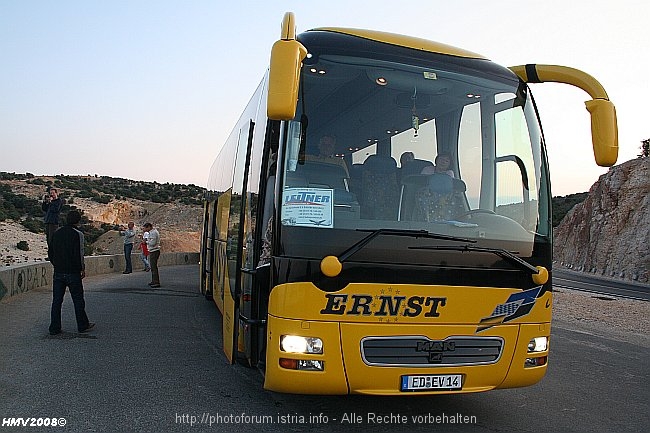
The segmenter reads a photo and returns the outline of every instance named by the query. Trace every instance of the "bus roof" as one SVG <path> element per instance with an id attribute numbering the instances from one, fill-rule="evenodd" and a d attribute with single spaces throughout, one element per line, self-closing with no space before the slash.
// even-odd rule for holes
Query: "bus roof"
<path id="1" fill-rule="evenodd" d="M 326 31 L 345 34 L 359 37 L 375 41 L 436 53 L 461 57 L 477 59 L 485 59 L 487 58 L 479 54 L 445 44 L 414 37 L 401 35 L 378 31 L 335 27 L 314 28 L 310 31 Z"/>

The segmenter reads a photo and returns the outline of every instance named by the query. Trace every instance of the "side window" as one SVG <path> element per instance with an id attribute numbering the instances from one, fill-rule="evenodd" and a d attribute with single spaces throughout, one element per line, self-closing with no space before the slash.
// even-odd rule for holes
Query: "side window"
<path id="1" fill-rule="evenodd" d="M 241 207 L 243 199 L 242 193 L 245 189 L 244 180 L 244 169 L 248 148 L 249 132 L 252 132 L 252 128 L 253 122 L 251 121 L 243 125 L 239 132 L 238 136 L 237 157 L 235 161 L 235 173 L 230 204 L 227 246 L 228 261 L 234 266 L 237 262 L 237 258 L 240 248 L 239 239 L 240 225 Z M 231 284 L 231 290 L 235 289 L 234 279 L 238 273 L 231 271 L 230 278 L 234 281 Z"/>
<path id="2" fill-rule="evenodd" d="M 531 199 L 535 200 L 537 196 L 536 173 L 534 167 L 530 137 L 525 115 L 521 106 L 516 106 L 495 114 L 496 144 L 496 212 L 514 219 L 527 229 L 532 230 L 537 220 L 536 215 L 531 216 L 536 203 L 531 203 Z"/>
<path id="3" fill-rule="evenodd" d="M 460 174 L 466 185 L 466 195 L 471 210 L 479 207 L 480 190 L 481 188 L 483 147 L 482 143 L 480 102 L 477 102 L 466 106 L 463 109 L 460 126 L 458 152 Z"/>

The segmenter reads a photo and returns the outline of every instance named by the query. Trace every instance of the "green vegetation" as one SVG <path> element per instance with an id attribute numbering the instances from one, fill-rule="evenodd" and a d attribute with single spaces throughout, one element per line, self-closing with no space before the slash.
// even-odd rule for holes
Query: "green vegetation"
<path id="1" fill-rule="evenodd" d="M 30 179 L 34 178 L 34 175 L 30 173 L 22 174 L 10 173 L 4 172 L 0 172 L 0 180 L 21 180 Z"/>
<path id="2" fill-rule="evenodd" d="M 18 249 L 22 251 L 29 251 L 29 247 L 28 242 L 23 240 L 24 241 L 19 241 L 16 246 L 17 248 Z"/>
<path id="3" fill-rule="evenodd" d="M 36 219 L 31 216 L 27 216 L 26 218 L 20 221 L 22 225 L 26 228 L 31 232 L 36 233 L 40 233 L 44 231 L 44 224 L 42 218 Z"/>
<path id="4" fill-rule="evenodd" d="M 44 192 L 47 187 L 52 186 L 74 192 L 71 197 L 89 198 L 100 203 L 107 203 L 114 199 L 134 199 L 159 203 L 168 203 L 177 202 L 188 205 L 201 205 L 205 189 L 192 184 L 185 185 L 165 183 L 137 181 L 119 178 L 114 178 L 106 176 L 72 176 L 58 175 L 54 176 L 54 181 L 45 180 L 30 173 L 22 174 L 0 172 L 0 180 L 23 180 L 30 184 L 43 186 Z"/>
<path id="5" fill-rule="evenodd" d="M 552 198 L 553 214 L 553 219 L 552 223 L 553 227 L 557 227 L 565 216 L 575 205 L 580 203 L 585 200 L 588 194 L 586 191 L 582 193 L 570 194 L 571 195 L 554 197 Z"/>
<path id="6" fill-rule="evenodd" d="M 35 199 L 29 198 L 22 194 L 14 194 L 10 186 L 9 185 L 0 183 L 0 222 L 9 219 L 19 221 L 25 216 L 37 216 L 42 219 L 43 213 L 41 209 L 41 205 L 39 201 Z"/>
<path id="7" fill-rule="evenodd" d="M 640 147 L 641 153 L 637 156 L 640 158 L 648 158 L 650 155 L 650 139 L 646 139 L 641 141 L 641 145 Z"/>
<path id="8" fill-rule="evenodd" d="M 192 184 L 188 185 L 138 181 L 119 178 L 114 178 L 106 176 L 71 176 L 57 175 L 51 186 L 69 190 L 76 190 L 76 197 L 89 198 L 100 203 L 107 203 L 114 199 L 136 199 L 144 201 L 151 201 L 157 203 L 167 203 L 178 202 L 189 205 L 201 205 L 205 189 Z M 16 175 L 21 176 L 31 184 L 48 186 L 48 183 L 37 177 L 28 178 L 23 175 Z"/>
<path id="9" fill-rule="evenodd" d="M 578 193 L 565 196 L 552 197 L 552 223 L 553 227 L 557 227 L 569 211 L 576 205 L 584 201 L 589 193 L 583 192 L 585 193 Z M 523 215 L 523 211 L 521 203 L 512 204 L 499 206 L 498 213 L 520 222 L 524 220 Z M 536 203 L 531 202 L 530 206 L 536 206 Z M 529 227 L 532 231 L 535 227 Z M 533 225 L 536 221 L 532 221 Z"/>

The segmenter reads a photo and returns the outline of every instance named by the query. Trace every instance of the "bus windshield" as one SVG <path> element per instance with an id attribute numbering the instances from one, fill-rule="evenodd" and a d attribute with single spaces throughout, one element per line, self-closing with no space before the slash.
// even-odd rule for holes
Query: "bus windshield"
<path id="1" fill-rule="evenodd" d="M 484 246 L 508 250 L 519 256 L 531 256 L 535 242 L 549 242 L 550 230 L 547 169 L 539 124 L 528 88 L 506 69 L 484 68 L 485 60 L 470 60 L 482 64 L 473 69 L 466 59 L 458 65 L 452 56 L 431 55 L 379 57 L 375 54 L 339 51 L 330 53 L 311 50 L 302 68 L 300 97 L 296 119 L 286 123 L 278 216 L 281 222 L 283 251 L 316 258 L 346 249 L 340 239 L 352 244 L 373 229 L 413 230 L 474 240 Z M 406 249 L 434 243 L 431 239 L 406 240 L 401 237 L 382 241 Z M 397 252 L 395 260 L 413 260 L 412 253 L 402 255 Z M 370 251 L 383 243 L 379 240 L 366 246 Z M 369 251 L 362 259 L 371 259 Z"/>

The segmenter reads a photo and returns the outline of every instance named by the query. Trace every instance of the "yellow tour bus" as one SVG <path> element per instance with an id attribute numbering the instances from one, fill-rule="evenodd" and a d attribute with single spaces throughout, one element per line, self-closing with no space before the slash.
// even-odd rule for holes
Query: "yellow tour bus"
<path id="1" fill-rule="evenodd" d="M 211 168 L 204 209 L 200 272 L 202 293 L 216 304 L 222 316 L 223 349 L 228 360 L 260 369 L 265 389 L 285 393 L 402 395 L 476 392 L 532 385 L 544 378 L 548 363 L 552 304 L 552 259 L 551 190 L 545 145 L 537 110 L 528 83 L 559 82 L 576 86 L 588 92 L 594 155 L 598 165 L 612 166 L 618 155 L 616 112 L 603 87 L 591 76 L 574 68 L 534 64 L 505 68 L 464 49 L 406 36 L 359 29 L 318 28 L 296 35 L 294 14 L 285 14 L 279 39 L 272 47 L 269 68 Z"/>

